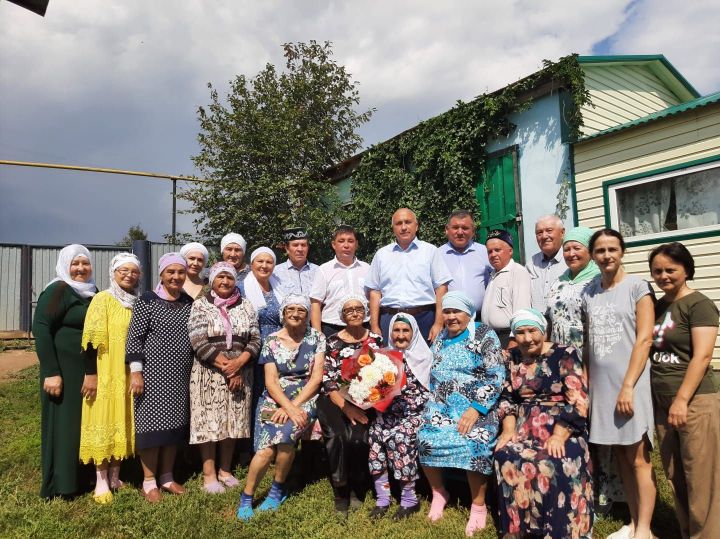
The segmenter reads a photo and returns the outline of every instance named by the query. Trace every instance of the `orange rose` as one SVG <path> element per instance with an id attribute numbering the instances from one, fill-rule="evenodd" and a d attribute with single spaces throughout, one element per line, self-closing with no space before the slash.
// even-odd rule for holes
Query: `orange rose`
<path id="1" fill-rule="evenodd" d="M 371 402 L 376 402 L 380 400 L 381 396 L 381 395 L 380 391 L 376 388 L 372 388 L 370 391 L 370 396 L 369 394 L 368 400 Z"/>
<path id="2" fill-rule="evenodd" d="M 396 379 L 394 373 L 390 372 L 386 372 L 385 374 L 384 372 L 383 378 L 384 382 L 391 386 L 395 384 Z"/>
<path id="3" fill-rule="evenodd" d="M 369 365 L 373 362 L 371 357 L 367 354 L 363 354 L 358 357 L 358 364 L 361 366 L 365 366 Z"/>

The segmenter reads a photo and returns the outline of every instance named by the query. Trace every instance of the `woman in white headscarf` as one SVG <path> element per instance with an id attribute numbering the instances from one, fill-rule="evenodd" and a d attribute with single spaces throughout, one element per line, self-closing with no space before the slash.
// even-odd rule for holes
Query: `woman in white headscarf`
<path id="1" fill-rule="evenodd" d="M 280 317 L 280 308 L 283 298 L 280 292 L 279 281 L 273 274 L 276 263 L 276 257 L 273 251 L 267 247 L 259 247 L 253 251 L 250 257 L 251 272 L 242 281 L 238 276 L 238 286 L 242 296 L 247 298 L 254 307 L 257 312 L 261 343 L 269 336 L 282 328 Z M 255 362 L 254 369 L 253 398 L 251 410 L 255 410 L 260 395 L 265 388 L 263 367 Z"/>
<path id="2" fill-rule="evenodd" d="M 235 233 L 228 233 L 221 239 L 220 248 L 222 260 L 230 263 L 235 267 L 237 274 L 237 281 L 239 285 L 250 273 L 250 266 L 245 261 L 245 255 L 247 248 L 247 242 L 241 234 Z"/>
<path id="3" fill-rule="evenodd" d="M 392 348 L 403 352 L 406 383 L 400 394 L 395 397 L 386 411 L 376 415 L 369 428 L 369 467 L 374 483 L 377 497 L 376 506 L 370 513 L 371 518 L 382 517 L 387 511 L 391 502 L 388 469 L 392 470 L 394 479 L 400 482 L 401 492 L 400 506 L 394 516 L 393 520 L 401 520 L 418 511 L 420 507 L 415 490 L 415 481 L 419 479 L 417 433 L 422 423 L 422 411 L 430 395 L 428 390 L 432 353 L 420 332 L 415 317 L 405 313 L 397 313 L 391 320 L 389 326 L 389 340 Z"/>
<path id="4" fill-rule="evenodd" d="M 89 251 L 83 245 L 73 244 L 65 247 L 60 252 L 56 268 L 57 277 L 49 283 L 39 297 L 33 321 L 33 332 L 40 364 L 41 396 L 41 445 L 42 477 L 41 496 L 48 498 L 75 494 L 78 490 L 78 474 L 82 397 L 81 392 L 85 371 L 85 356 L 80 349 L 83 326 L 90 301 L 97 291 L 92 276 L 92 268 Z"/>
<path id="5" fill-rule="evenodd" d="M 206 247 L 202 244 L 198 242 L 191 242 L 182 246 L 179 252 L 185 259 L 187 263 L 187 274 L 183 289 L 191 298 L 196 299 L 204 295 L 207 291 L 205 286 L 206 281 L 203 275 L 203 271 L 208 263 L 209 257 L 209 253 Z"/>
<path id="6" fill-rule="evenodd" d="M 115 256 L 110 263 L 110 287 L 94 296 L 87 311 L 81 343 L 88 357 L 82 389 L 83 396 L 81 433 L 79 457 L 82 463 L 94 463 L 96 467 L 96 485 L 93 499 L 102 505 L 112 501 L 112 491 L 122 487 L 119 477 L 120 461 L 134 454 L 134 436 L 132 398 L 129 392 L 129 371 L 125 362 L 125 343 L 132 312 L 138 293 L 138 285 L 141 273 L 140 260 L 133 254 L 125 252 Z"/>

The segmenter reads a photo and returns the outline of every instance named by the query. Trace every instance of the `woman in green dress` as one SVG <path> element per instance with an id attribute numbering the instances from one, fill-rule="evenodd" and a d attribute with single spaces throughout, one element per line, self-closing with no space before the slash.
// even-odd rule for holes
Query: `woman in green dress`
<path id="1" fill-rule="evenodd" d="M 57 277 L 47 285 L 38 300 L 33 323 L 33 329 L 40 366 L 41 402 L 41 447 L 42 475 L 41 496 L 47 498 L 72 495 L 78 491 L 78 477 L 82 398 L 81 392 L 85 373 L 85 361 L 89 359 L 81 350 L 81 339 L 86 312 L 92 298 L 97 291 L 93 279 L 89 252 L 83 245 L 73 244 L 61 249 L 56 267 Z"/>

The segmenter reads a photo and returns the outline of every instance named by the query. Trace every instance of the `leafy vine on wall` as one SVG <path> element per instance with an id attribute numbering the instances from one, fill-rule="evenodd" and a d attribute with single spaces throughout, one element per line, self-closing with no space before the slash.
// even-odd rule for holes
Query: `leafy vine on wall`
<path id="1" fill-rule="evenodd" d="M 417 213 L 420 223 L 419 237 L 436 245 L 445 242 L 444 227 L 448 214 L 460 208 L 478 212 L 475 189 L 483 170 L 488 141 L 510 135 L 515 127 L 508 119 L 509 115 L 529 109 L 533 102 L 527 94 L 546 82 L 554 82 L 556 87 L 568 93 L 573 106 L 566 116 L 572 138 L 577 138 L 582 124 L 580 108 L 590 100 L 584 84 L 584 76 L 576 55 L 569 55 L 555 62 L 544 60 L 542 70 L 499 91 L 480 96 L 468 102 L 460 101 L 449 111 L 421 123 L 414 128 L 371 148 L 364 154 L 352 177 L 352 208 L 343 219 L 356 227 L 362 236 L 361 254 L 366 258 L 377 249 L 390 241 L 392 236 L 389 216 L 399 207 L 408 206 Z"/>

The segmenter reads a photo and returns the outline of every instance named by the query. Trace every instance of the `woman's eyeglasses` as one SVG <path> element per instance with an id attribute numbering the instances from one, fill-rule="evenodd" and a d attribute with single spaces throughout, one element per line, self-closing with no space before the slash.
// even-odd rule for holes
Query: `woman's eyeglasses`
<path id="1" fill-rule="evenodd" d="M 344 315 L 348 316 L 349 315 L 357 314 L 360 315 L 364 315 L 365 313 L 365 308 L 363 307 L 349 307 L 351 308 L 346 308 L 342 311 Z"/>
<path id="2" fill-rule="evenodd" d="M 122 276 L 126 276 L 130 275 L 135 276 L 139 276 L 140 272 L 137 270 L 131 270 L 125 269 L 119 268 L 121 269 L 114 270 Z"/>

